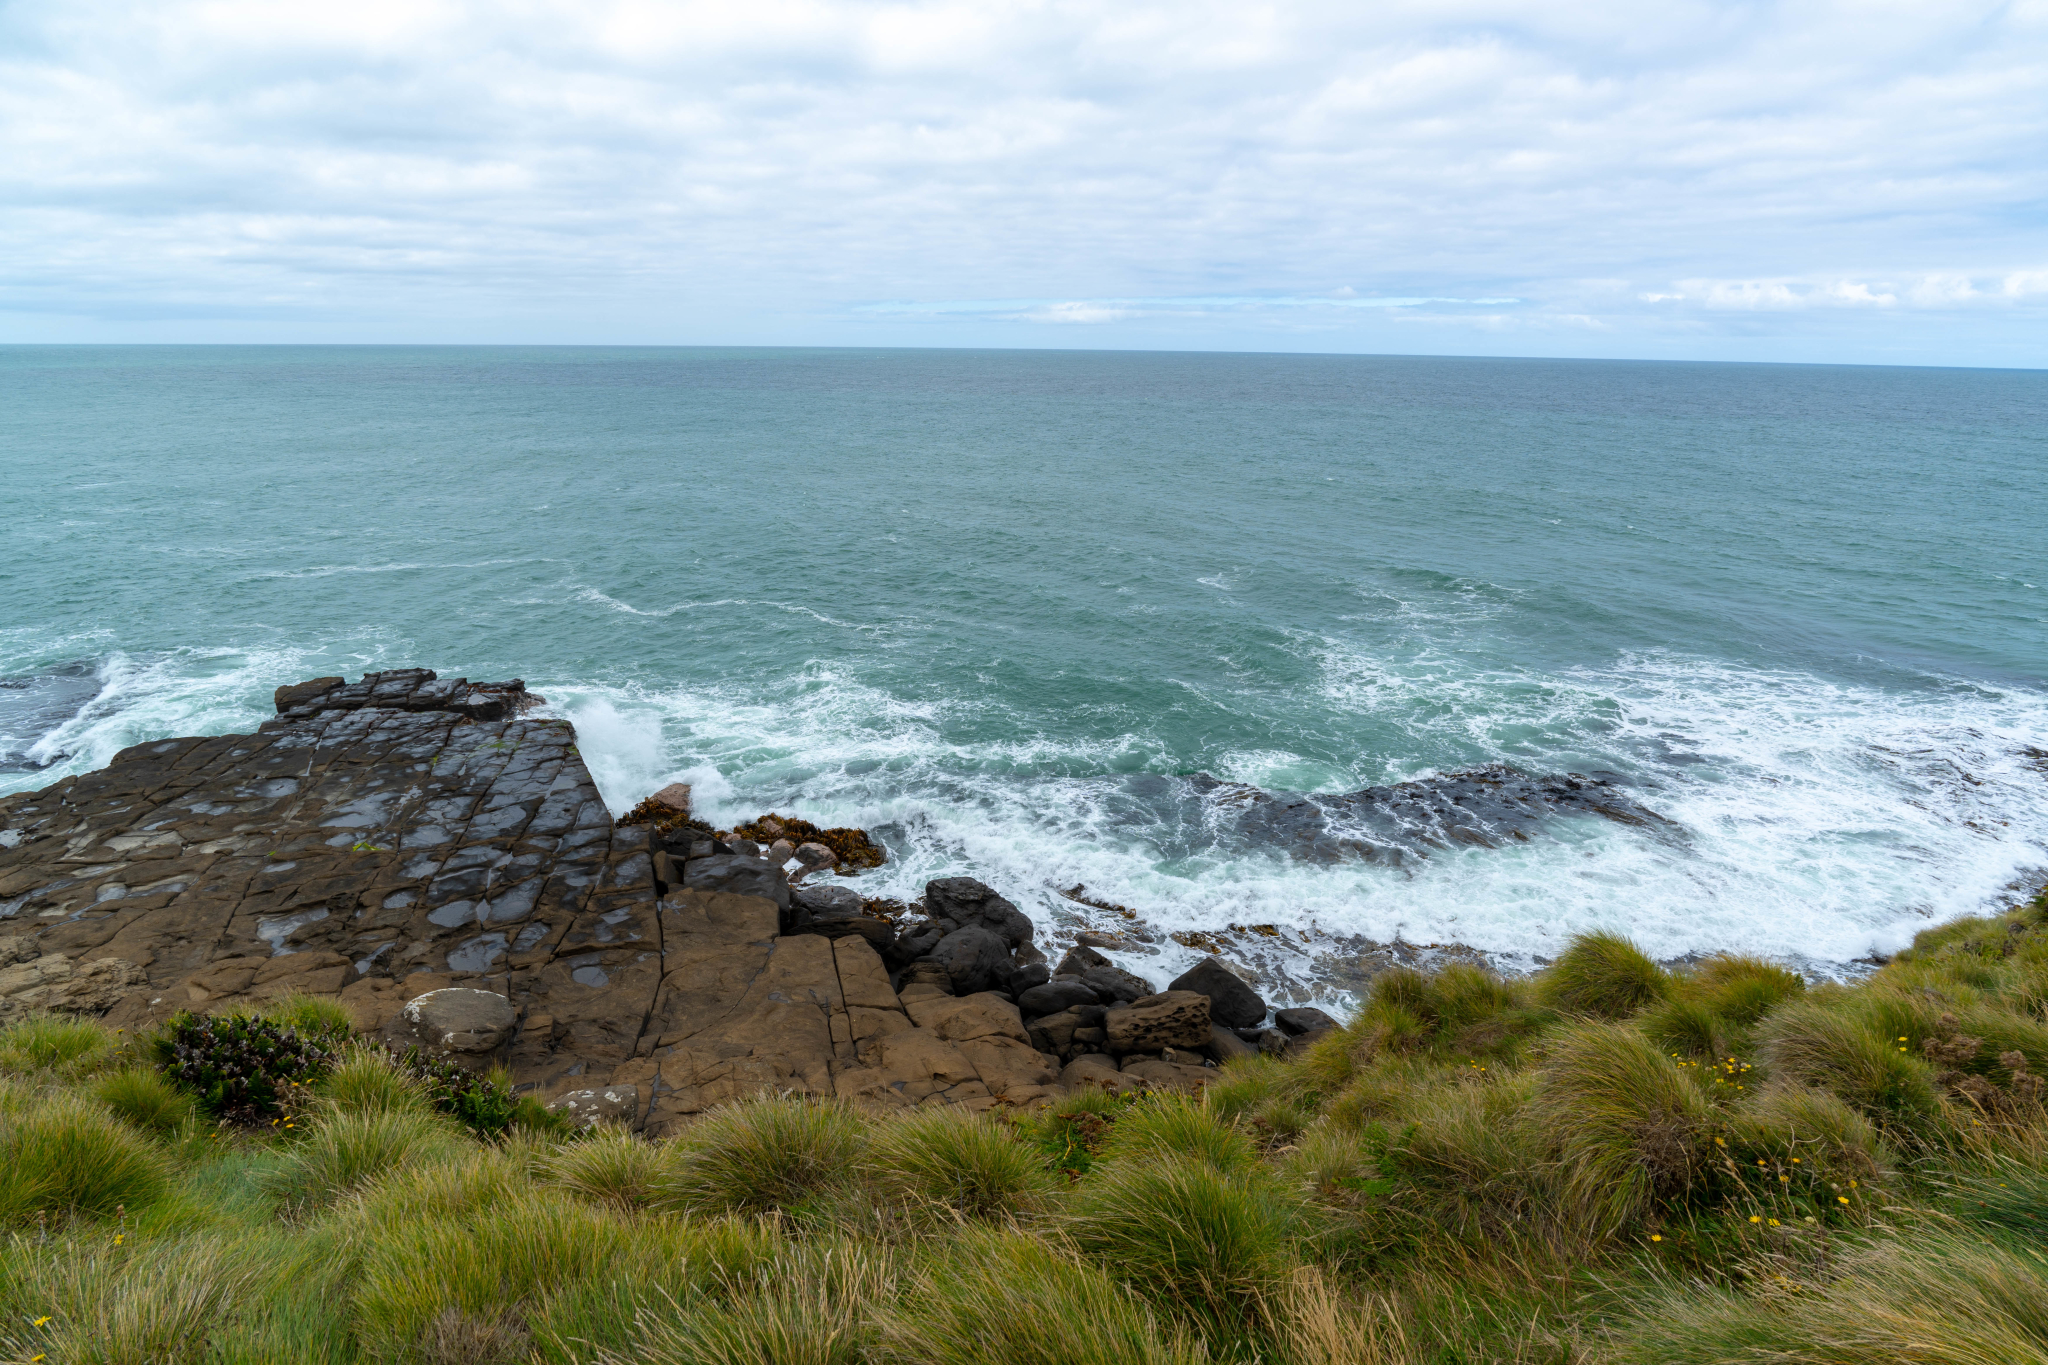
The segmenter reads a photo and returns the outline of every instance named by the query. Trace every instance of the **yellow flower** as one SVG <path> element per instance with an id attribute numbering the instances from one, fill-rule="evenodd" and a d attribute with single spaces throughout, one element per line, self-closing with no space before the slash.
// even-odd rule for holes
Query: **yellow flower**
<path id="1" fill-rule="evenodd" d="M 1774 1218 L 1768 1220 L 1770 1226 L 1780 1226 L 1780 1221 Z"/>
<path id="2" fill-rule="evenodd" d="M 32 1325 L 38 1327 L 45 1325 L 53 1319 L 48 1315 L 35 1319 Z"/>
<path id="3" fill-rule="evenodd" d="M 1718 1137 L 1717 1136 L 1714 1140 L 1716 1145 L 1726 1147 L 1725 1139 Z"/>
<path id="4" fill-rule="evenodd" d="M 1749 1219 L 1750 1224 L 1756 1224 L 1761 1222 L 1760 1216 L 1752 1215 Z"/>
<path id="5" fill-rule="evenodd" d="M 1801 1159 L 1796 1157 L 1791 1158 L 1792 1164 L 1801 1164 Z"/>
<path id="6" fill-rule="evenodd" d="M 1654 1234 L 1650 1237 L 1653 1242 L 1660 1242 L 1663 1240 L 1661 1236 L 1662 1235 Z"/>
<path id="7" fill-rule="evenodd" d="M 1838 1203 L 1846 1205 L 1851 1201 L 1845 1196 L 1838 1196 Z"/>

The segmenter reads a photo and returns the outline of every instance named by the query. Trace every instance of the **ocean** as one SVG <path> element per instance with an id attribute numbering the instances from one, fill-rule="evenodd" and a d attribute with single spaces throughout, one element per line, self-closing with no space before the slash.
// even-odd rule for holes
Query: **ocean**
<path id="1" fill-rule="evenodd" d="M 415 664 L 477 679 L 523 678 L 577 726 L 582 751 L 615 811 L 678 779 L 717 822 L 773 811 L 875 830 L 892 855 L 861 889 L 905 898 L 935 875 L 981 876 L 1048 925 L 1072 909 L 1063 889 L 1134 908 L 1163 931 L 1266 924 L 1295 935 L 1472 945 L 1510 969 L 1540 961 L 1586 927 L 1621 928 L 1659 957 L 1736 949 L 1839 972 L 1941 920 L 2006 905 L 2048 876 L 2048 372 L 1285 355 L 732 349 L 0 347 L 0 792 L 43 786 L 143 740 L 253 728 L 280 682 Z M 1514 795 L 1515 806 L 1458 804 L 1475 788 Z"/>

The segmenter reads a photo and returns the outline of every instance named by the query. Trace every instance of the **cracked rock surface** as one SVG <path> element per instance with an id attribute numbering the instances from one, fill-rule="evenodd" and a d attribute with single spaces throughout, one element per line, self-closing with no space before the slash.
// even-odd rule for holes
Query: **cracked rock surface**
<path id="1" fill-rule="evenodd" d="M 430 992 L 461 988 L 502 996 L 506 1026 L 478 1062 L 504 1060 L 521 1087 L 660 1135 L 713 1105 L 768 1089 L 840 1096 L 865 1106 L 1028 1103 L 1056 1093 L 1062 1058 L 1037 1050 L 1015 1003 L 1001 990 L 949 995 L 933 985 L 896 985 L 877 948 L 859 934 L 791 933 L 789 898 L 657 882 L 648 830 L 615 827 L 563 720 L 522 717 L 535 700 L 518 683 L 476 684 L 402 670 L 279 688 L 277 717 L 254 734 L 162 740 L 125 749 L 104 769 L 0 801 L 0 1017 L 26 1009 L 68 1009 L 124 1027 L 294 992 L 339 997 L 365 1032 L 404 1030 L 403 1007 Z M 986 895 L 998 931 L 1019 932 L 1000 912 L 1008 904 L 974 883 L 955 895 Z"/>

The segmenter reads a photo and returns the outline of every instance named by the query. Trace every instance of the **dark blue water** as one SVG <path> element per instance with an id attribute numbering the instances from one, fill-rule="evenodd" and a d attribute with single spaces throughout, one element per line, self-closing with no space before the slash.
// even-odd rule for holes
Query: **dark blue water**
<path id="1" fill-rule="evenodd" d="M 413 663 L 477 677 L 523 676 L 576 721 L 606 794 L 620 806 L 679 776 L 728 817 L 774 808 L 884 828 L 898 859 L 870 882 L 900 892 L 941 871 L 977 871 L 1049 914 L 1051 886 L 1078 883 L 1178 928 L 1260 921 L 1539 954 L 1587 924 L 1624 925 L 1659 952 L 1730 946 L 1838 962 L 1999 899 L 2048 861 L 2048 782 L 2028 747 L 2046 746 L 2048 374 L 2014 372 L 1398 358 L 974 352 L 349 348 L 0 348 L 0 446 L 10 547 L 0 577 L 0 785 L 39 786 L 143 738 L 251 726 L 281 680 Z M 1382 811 L 1308 853 L 1245 826 L 1193 773 L 1276 792 L 1335 793 L 1492 765 L 1535 775 L 1602 771 L 1662 821 L 1628 824 L 1561 810 L 1497 845 L 1400 834 Z"/>

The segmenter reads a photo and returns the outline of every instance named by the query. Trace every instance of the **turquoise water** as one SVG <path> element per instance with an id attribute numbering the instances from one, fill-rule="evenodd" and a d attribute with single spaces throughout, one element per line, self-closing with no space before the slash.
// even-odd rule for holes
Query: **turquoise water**
<path id="1" fill-rule="evenodd" d="M 2042 473 L 2048 466 L 2048 373 L 1357 357 L 878 351 L 313 348 L 0 348 L 0 464 L 8 546 L 0 589 L 0 790 L 43 785 L 143 739 L 251 727 L 280 681 L 412 664 L 478 678 L 523 677 L 575 722 L 605 795 L 620 810 L 665 780 L 690 779 L 716 816 L 775 809 L 882 828 L 897 856 L 869 885 L 897 893 L 947 871 L 981 874 L 1043 916 L 1075 881 L 1177 928 L 1264 921 L 1538 956 L 1586 925 L 1622 925 L 1661 954 L 1734 946 L 1827 964 L 1897 946 L 1927 922 L 1998 903 L 2048 864 L 2048 641 Z M 1398 860 L 1305 856 L 1244 831 L 1191 774 L 1283 792 L 1333 793 L 1490 765 L 1536 774 L 1608 772 L 1668 824 L 1627 825 L 1561 812 L 1504 846 L 1427 845 Z"/>

